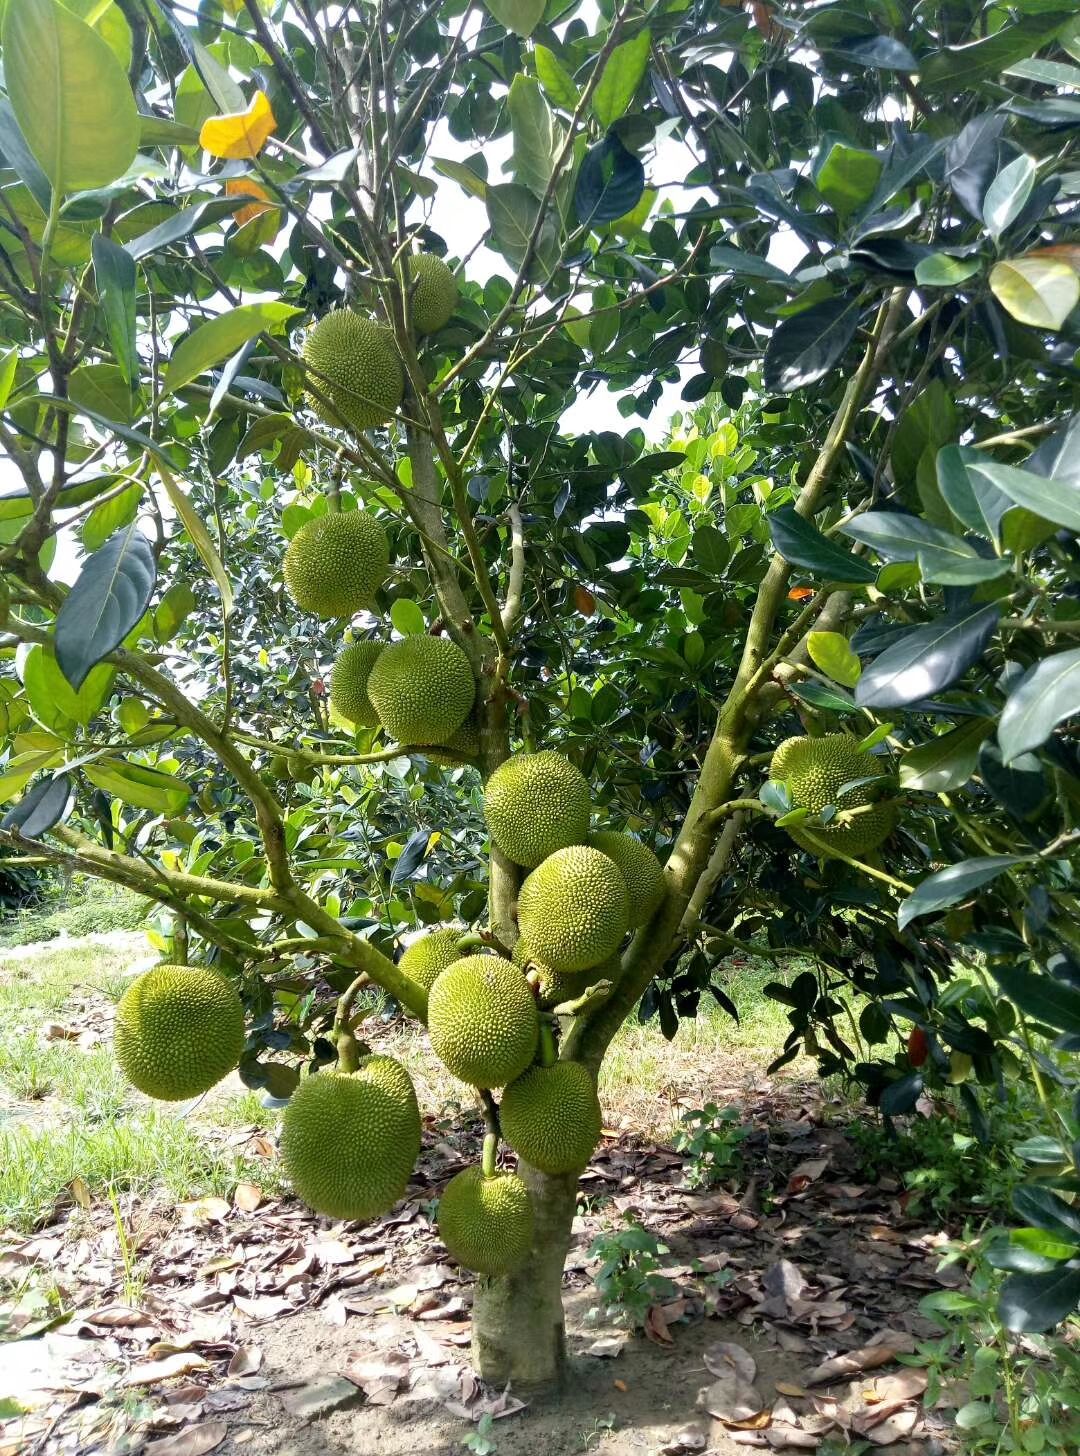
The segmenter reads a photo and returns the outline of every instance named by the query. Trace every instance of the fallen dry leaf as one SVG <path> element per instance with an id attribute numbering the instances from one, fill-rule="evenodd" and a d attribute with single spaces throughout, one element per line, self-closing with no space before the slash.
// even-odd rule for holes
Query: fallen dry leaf
<path id="1" fill-rule="evenodd" d="M 649 1308 L 643 1324 L 643 1331 L 648 1339 L 656 1344 L 670 1346 L 674 1344 L 674 1339 L 669 1329 L 665 1313 L 662 1307 L 654 1305 Z"/>
<path id="2" fill-rule="evenodd" d="M 803 1192 L 825 1172 L 829 1165 L 829 1158 L 802 1161 L 790 1174 L 787 1190 L 789 1195 L 796 1195 Z"/>
<path id="3" fill-rule="evenodd" d="M 223 1197 L 207 1196 L 200 1199 L 179 1203 L 180 1227 L 198 1227 L 217 1222 L 224 1222 L 230 1211 L 230 1205 Z"/>
<path id="4" fill-rule="evenodd" d="M 193 1352 L 187 1351 L 167 1355 L 162 1359 L 146 1361 L 133 1365 L 119 1383 L 124 1388 L 155 1384 L 197 1371 L 210 1369 L 208 1363 L 204 1358 Z"/>
<path id="5" fill-rule="evenodd" d="M 820 1443 L 821 1437 L 798 1427 L 785 1423 L 775 1423 L 763 1432 L 769 1446 L 779 1450 L 796 1449 L 815 1450 Z"/>
<path id="6" fill-rule="evenodd" d="M 866 1346 L 836 1356 L 821 1363 L 805 1376 L 805 1385 L 823 1384 L 872 1369 L 891 1362 L 899 1354 L 913 1352 L 915 1347 L 914 1337 L 907 1332 L 884 1330 Z"/>
<path id="7" fill-rule="evenodd" d="M 712 1384 L 701 1392 L 699 1399 L 704 1408 L 715 1418 L 730 1426 L 739 1426 L 753 1421 L 763 1413 L 766 1402 L 755 1385 L 741 1377 L 734 1367 L 727 1367 Z"/>
<path id="8" fill-rule="evenodd" d="M 715 1342 L 704 1351 L 704 1363 L 709 1372 L 716 1377 L 723 1378 L 732 1369 L 747 1384 L 753 1384 L 757 1371 L 756 1362 L 753 1356 L 742 1346 L 732 1342 Z"/>
<path id="9" fill-rule="evenodd" d="M 622 1393 L 628 1393 L 628 1386 L 626 1382 L 617 1378 L 612 1382 L 614 1388 Z"/>
<path id="10" fill-rule="evenodd" d="M 683 1428 L 672 1437 L 660 1450 L 659 1456 L 687 1456 L 691 1453 L 704 1451 L 708 1444 L 708 1435 L 702 1426 L 695 1424 Z"/>
<path id="11" fill-rule="evenodd" d="M 282 1297 L 269 1295 L 251 1297 L 233 1294 L 233 1303 L 239 1312 L 251 1319 L 261 1321 L 274 1318 L 284 1312 L 294 1309 L 294 1305 Z"/>
<path id="12" fill-rule="evenodd" d="M 599 1337 L 586 1349 L 585 1354 L 598 1358 L 615 1358 L 621 1354 L 630 1338 L 629 1334 L 624 1332 Z"/>
<path id="13" fill-rule="evenodd" d="M 391 1404 L 407 1378 L 410 1364 L 405 1356 L 398 1352 L 393 1351 L 385 1355 L 380 1355 L 370 1350 L 357 1350 L 348 1356 L 342 1371 L 345 1377 L 362 1390 L 369 1405 L 384 1406 Z"/>
<path id="14" fill-rule="evenodd" d="M 245 1212 L 254 1212 L 263 1201 L 263 1191 L 259 1186 L 248 1182 L 239 1182 L 236 1187 L 233 1194 L 233 1205 Z"/>
<path id="15" fill-rule="evenodd" d="M 189 1427 L 173 1435 L 151 1443 L 145 1447 L 145 1456 L 205 1456 L 223 1443 L 228 1432 L 227 1424 L 220 1421 L 212 1421 Z"/>
<path id="16" fill-rule="evenodd" d="M 251 1375 L 257 1373 L 263 1364 L 263 1350 L 257 1345 L 241 1345 L 236 1350 L 231 1359 L 227 1369 L 228 1376 L 235 1377 Z"/>
<path id="17" fill-rule="evenodd" d="M 865 1433 L 868 1439 L 876 1445 L 889 1446 L 896 1442 L 904 1440 L 912 1434 L 919 1419 L 919 1412 L 915 1409 L 905 1409 L 897 1412 Z"/>

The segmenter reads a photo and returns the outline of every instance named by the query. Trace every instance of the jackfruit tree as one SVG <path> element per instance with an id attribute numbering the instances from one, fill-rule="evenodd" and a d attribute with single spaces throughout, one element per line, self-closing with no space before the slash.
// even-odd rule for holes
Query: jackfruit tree
<path id="1" fill-rule="evenodd" d="M 1076 1107 L 1063 1113 L 1080 1026 L 1079 780 L 1073 722 L 1080 694 L 1080 257 L 1077 229 L 1080 21 L 1066 0 L 959 0 L 942 7 L 679 0 L 389 0 L 325 3 L 6 0 L 0 109 L 1 837 L 6 864 L 49 862 L 134 888 L 158 905 L 151 933 L 163 963 L 131 984 L 117 1010 L 116 1057 L 135 1087 L 167 1102 L 195 1098 L 232 1070 L 286 1105 L 280 1154 L 297 1196 L 329 1219 L 375 1219 L 414 1188 L 424 1123 L 408 1061 L 381 1054 L 374 1012 L 388 998 L 421 1026 L 484 1131 L 475 1164 L 429 1193 L 448 1254 L 474 1273 L 474 1360 L 483 1378 L 524 1388 L 558 1380 L 565 1358 L 561 1288 L 579 1177 L 604 1135 L 598 1076 L 626 1018 L 655 1016 L 667 1037 L 709 997 L 731 1010 L 720 971 L 731 956 L 772 957 L 792 1030 L 777 1069 L 805 1049 L 893 1119 L 927 1096 L 986 1133 L 985 1108 L 1013 1078 L 1033 1081 L 1045 1106 L 1023 1218 L 1049 1233 L 1037 1258 L 1001 1253 L 1003 1319 L 1014 1330 L 1045 1329 L 1080 1301 Z M 814 969 L 778 975 L 795 951 Z"/>

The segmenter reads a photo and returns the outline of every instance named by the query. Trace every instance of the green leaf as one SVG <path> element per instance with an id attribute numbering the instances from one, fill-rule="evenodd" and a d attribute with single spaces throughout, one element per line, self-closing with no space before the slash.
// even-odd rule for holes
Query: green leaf
<path id="1" fill-rule="evenodd" d="M 1080 68 L 1062 63 L 1039 59 L 1026 59 L 1006 68 L 1004 74 L 1035 81 L 1049 85 L 1080 89 Z"/>
<path id="2" fill-rule="evenodd" d="M 1014 1211 L 1024 1223 L 1051 1233 L 1069 1241 L 1080 1241 L 1080 1212 L 1051 1189 L 1032 1183 L 1022 1185 L 1014 1191 L 1012 1199 Z"/>
<path id="3" fill-rule="evenodd" d="M 139 148 L 156 147 L 197 147 L 199 139 L 199 132 L 197 128 L 166 118 L 139 113 Z"/>
<path id="4" fill-rule="evenodd" d="M 274 332 L 303 310 L 278 301 L 242 305 L 215 316 L 181 341 L 174 350 L 165 373 L 164 386 L 166 391 L 174 393 L 207 369 L 234 354 L 241 345 L 265 331 Z"/>
<path id="5" fill-rule="evenodd" d="M 983 200 L 983 219 L 995 243 L 1022 211 L 1030 196 L 1037 176 L 1037 164 L 1033 158 L 1025 154 L 1021 154 L 1001 170 L 990 185 Z"/>
<path id="6" fill-rule="evenodd" d="M 231 583 L 219 554 L 203 522 L 191 503 L 188 497 L 163 460 L 159 457 L 156 462 L 159 474 L 171 501 L 204 563 L 210 571 L 221 592 L 223 615 L 227 618 L 232 614 L 234 600 Z"/>
<path id="7" fill-rule="evenodd" d="M 901 931 L 914 920 L 934 913 L 964 900 L 1011 867 L 1024 861 L 1022 856 L 985 856 L 966 859 L 928 876 L 916 888 L 901 904 L 896 918 Z"/>
<path id="8" fill-rule="evenodd" d="M 133 806 L 164 814 L 176 814 L 183 810 L 191 794 L 190 786 L 173 775 L 117 757 L 103 757 L 85 765 L 83 771 L 87 779 L 105 792 Z"/>
<path id="9" fill-rule="evenodd" d="M 87 551 L 95 552 L 105 544 L 108 539 L 134 519 L 141 501 L 144 487 L 141 482 L 135 481 L 125 490 L 95 508 L 86 519 L 80 533 L 83 544 Z"/>
<path id="10" fill-rule="evenodd" d="M 961 523 L 995 543 L 999 542 L 1002 519 L 1011 504 L 1009 498 L 983 476 L 973 474 L 968 467 L 986 459 L 982 453 L 970 447 L 948 445 L 939 450 L 936 459 L 937 484 L 942 498 L 952 513 Z"/>
<path id="11" fill-rule="evenodd" d="M 1012 569 L 1010 560 L 984 557 L 966 544 L 958 540 L 950 547 L 926 546 L 916 554 L 921 577 L 924 582 L 955 586 L 975 585 L 1004 575 Z"/>
<path id="12" fill-rule="evenodd" d="M 55 628 L 56 661 L 68 682 L 77 692 L 94 666 L 120 644 L 145 613 L 156 579 L 156 562 L 149 542 L 139 529 L 137 520 L 118 532 L 85 562 L 78 579 L 57 613 Z"/>
<path id="13" fill-rule="evenodd" d="M 1059 331 L 1080 300 L 1080 279 L 1069 265 L 1059 259 L 1030 256 L 1001 261 L 994 265 L 989 276 L 990 288 L 1000 304 L 1018 321 L 1036 328 L 1052 331 Z"/>
<path id="14" fill-rule="evenodd" d="M 603 141 L 586 152 L 579 169 L 573 197 L 574 212 L 581 223 L 587 226 L 616 221 L 633 212 L 645 189 L 645 174 L 641 161 L 625 147 L 615 133 L 610 133 Z"/>
<path id="15" fill-rule="evenodd" d="M 980 746 L 993 730 L 993 719 L 974 719 L 936 737 L 904 754 L 900 761 L 899 780 L 901 787 L 907 790 L 937 793 L 947 792 L 968 782 L 977 767 Z"/>
<path id="16" fill-rule="evenodd" d="M 789 288 L 793 286 L 791 276 L 767 259 L 735 247 L 723 244 L 715 244 L 710 251 L 710 260 L 714 268 L 719 272 L 756 277 L 784 284 Z"/>
<path id="17" fill-rule="evenodd" d="M 467 191 L 481 200 L 486 200 L 488 188 L 487 182 L 465 163 L 450 159 L 432 158 L 432 164 L 437 172 L 456 181 Z"/>
<path id="18" fill-rule="evenodd" d="M 63 755 L 61 751 L 54 749 L 28 751 L 10 759 L 0 771 L 0 803 L 9 802 L 36 773 L 56 766 L 62 761 Z"/>
<path id="19" fill-rule="evenodd" d="M 0 360 L 0 411 L 6 405 L 15 381 L 16 371 L 19 360 L 19 350 L 14 346 L 6 352 Z"/>
<path id="20" fill-rule="evenodd" d="M 852 146 L 840 136 L 829 134 L 823 140 L 818 150 L 811 172 L 811 179 L 821 195 L 840 217 L 845 217 L 866 203 L 874 193 L 883 169 L 883 161 L 874 153 Z"/>
<path id="21" fill-rule="evenodd" d="M 39 839 L 51 828 L 65 817 L 73 804 L 73 782 L 67 773 L 39 780 L 24 798 L 4 815 L 0 828 L 9 832 L 15 830 L 26 839 Z"/>
<path id="22" fill-rule="evenodd" d="M 536 43 L 534 47 L 533 56 L 538 78 L 546 94 L 555 105 L 572 112 L 578 104 L 579 92 L 571 77 L 554 53 L 544 45 Z"/>
<path id="23" fill-rule="evenodd" d="M 516 183 L 489 186 L 487 193 L 487 211 L 495 246 L 517 268 L 524 262 L 539 210 L 538 200 L 528 189 Z M 551 220 L 549 215 L 540 231 L 535 251 L 538 258 L 550 271 L 557 256 L 557 243 L 552 251 L 553 236 L 550 230 Z"/>
<path id="24" fill-rule="evenodd" d="M 74 370 L 69 379 L 68 391 L 70 399 L 79 406 L 118 423 L 132 424 L 142 412 L 140 398 L 133 392 L 119 365 L 105 363 L 82 364 Z"/>
<path id="25" fill-rule="evenodd" d="M 554 148 L 552 115 L 537 80 L 518 73 L 511 84 L 508 101 L 513 137 L 512 173 L 515 181 L 523 185 L 538 198 L 543 198 L 551 178 L 554 160 Z"/>
<path id="26" fill-rule="evenodd" d="M 843 583 L 867 584 L 876 580 L 877 572 L 871 565 L 834 544 L 789 505 L 772 512 L 767 518 L 774 548 L 789 563 L 806 568 L 821 580 Z"/>
<path id="27" fill-rule="evenodd" d="M 887 559 L 905 561 L 915 560 L 919 552 L 927 546 L 935 546 L 940 549 L 964 551 L 964 545 L 958 538 L 917 517 L 901 511 L 867 511 L 855 517 L 841 527 L 842 532 L 871 547 Z"/>
<path id="28" fill-rule="evenodd" d="M 526 38 L 530 35 L 543 16 L 546 6 L 546 0 L 484 0 L 487 8 L 495 19 L 509 31 L 522 38 Z"/>
<path id="29" fill-rule="evenodd" d="M 943 91 L 951 95 L 962 94 L 979 81 L 995 77 L 1017 60 L 1031 56 L 1056 34 L 1068 17 L 1068 7 L 1063 5 L 1060 14 L 1022 16 L 1015 24 L 1003 26 L 993 34 L 967 44 L 945 47 L 922 62 L 920 69 L 920 84 L 931 91 Z"/>
<path id="30" fill-rule="evenodd" d="M 986 606 L 962 615 L 946 615 L 934 621 L 906 632 L 876 658 L 865 671 L 854 693 L 859 706 L 886 707 L 905 706 L 931 696 L 949 686 L 980 657 L 994 634 L 1000 615 L 997 606 Z"/>
<path id="31" fill-rule="evenodd" d="M 175 582 L 167 591 L 154 611 L 153 618 L 153 630 L 155 639 L 160 643 L 166 643 L 172 640 L 183 621 L 196 609 L 197 600 L 190 586 L 185 582 Z"/>
<path id="32" fill-rule="evenodd" d="M 138 120 L 134 98 L 123 67 L 102 36 L 54 0 L 8 0 L 3 25 L 4 66 L 10 102 L 26 142 L 48 180 L 59 193 L 104 187 L 125 173 L 135 157 L 138 141 Z"/>
<path id="33" fill-rule="evenodd" d="M 399 598 L 392 605 L 390 615 L 393 626 L 402 636 L 421 635 L 426 632 L 427 626 L 423 612 L 416 602 L 406 598 Z"/>
<path id="34" fill-rule="evenodd" d="M 860 660 L 843 634 L 833 631 L 811 631 L 807 637 L 807 649 L 812 660 L 819 669 L 834 681 L 846 687 L 854 687 L 862 672 Z"/>
<path id="35" fill-rule="evenodd" d="M 126 250 L 102 234 L 95 234 L 91 241 L 91 248 L 96 284 L 114 357 L 123 379 L 130 387 L 138 375 L 138 360 L 136 344 L 136 267 L 134 259 Z"/>
<path id="36" fill-rule="evenodd" d="M 1049 1330 L 1074 1312 L 1080 1300 L 1080 1269 L 1065 1268 L 1044 1273 L 1011 1275 L 1002 1285 L 999 1301 L 999 1314 L 1006 1328 L 1015 1333 L 1031 1333 Z"/>
<path id="37" fill-rule="evenodd" d="M 651 49 L 651 32 L 646 27 L 631 39 L 615 47 L 608 58 L 592 96 L 593 111 L 601 126 L 605 131 L 626 112 L 646 72 Z"/>
<path id="38" fill-rule="evenodd" d="M 62 736 L 67 736 L 74 724 L 87 724 L 99 712 L 109 693 L 114 675 L 113 666 L 101 663 L 89 672 L 78 690 L 73 689 L 59 665 L 52 649 L 35 643 L 26 653 L 22 663 L 22 681 L 32 712 L 39 723 Z"/>
<path id="39" fill-rule="evenodd" d="M 1021 755 L 1042 745 L 1051 735 L 1057 725 L 1080 711 L 1080 648 L 1054 654 L 1029 668 L 1010 691 L 998 728 L 998 739 L 1004 763 L 1009 763 Z"/>
<path id="40" fill-rule="evenodd" d="M 1080 991 L 1046 974 L 1036 973 L 1018 965 L 991 965 L 992 974 L 1010 1000 L 1024 1012 L 1064 1033 L 1080 1034 Z"/>
<path id="41" fill-rule="evenodd" d="M 808 386 L 823 378 L 839 361 L 854 338 L 861 310 L 858 293 L 824 300 L 784 320 L 774 331 L 766 348 L 763 364 L 763 380 L 767 390 L 788 393 Z"/>
<path id="42" fill-rule="evenodd" d="M 981 260 L 976 257 L 962 258 L 955 258 L 944 252 L 939 252 L 920 260 L 915 269 L 915 282 L 923 287 L 953 288 L 975 276 L 981 269 Z"/>
<path id="43" fill-rule="evenodd" d="M 879 1103 L 879 1109 L 886 1116 L 904 1115 L 912 1111 L 915 1107 L 924 1087 L 924 1079 L 921 1072 L 912 1072 L 901 1078 L 888 1084 L 882 1093 Z"/>
<path id="44" fill-rule="evenodd" d="M 980 479 L 984 479 L 1015 503 L 1056 524 L 1080 534 L 1080 480 L 1057 477 L 1048 478 L 1013 466 L 981 459 L 967 464 L 968 470 Z"/>
<path id="45" fill-rule="evenodd" d="M 1033 1136 L 1013 1145 L 1012 1152 L 1023 1161 L 1033 1165 L 1056 1165 L 1068 1161 L 1068 1151 L 1059 1140 L 1043 1134 Z"/>

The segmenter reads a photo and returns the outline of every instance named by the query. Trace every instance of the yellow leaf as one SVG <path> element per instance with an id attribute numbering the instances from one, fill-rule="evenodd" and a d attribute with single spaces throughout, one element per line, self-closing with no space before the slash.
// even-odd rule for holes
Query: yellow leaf
<path id="1" fill-rule="evenodd" d="M 225 159 L 252 159 L 257 155 L 269 137 L 276 129 L 276 122 L 268 98 L 264 92 L 257 91 L 246 111 L 209 117 L 203 124 L 200 133 L 200 145 L 213 156 Z"/>
<path id="2" fill-rule="evenodd" d="M 1030 256 L 1001 261 L 994 266 L 989 275 L 990 287 L 995 297 L 1011 316 L 1020 322 L 1040 329 L 1058 331 L 1080 300 L 1080 279 L 1068 264 L 1058 259 Z"/>
<path id="3" fill-rule="evenodd" d="M 271 199 L 271 195 L 260 183 L 249 177 L 241 177 L 228 180 L 225 185 L 225 195 L 230 196 L 248 195 L 258 200 L 238 209 L 233 215 L 239 227 L 269 211 L 277 211 Z"/>

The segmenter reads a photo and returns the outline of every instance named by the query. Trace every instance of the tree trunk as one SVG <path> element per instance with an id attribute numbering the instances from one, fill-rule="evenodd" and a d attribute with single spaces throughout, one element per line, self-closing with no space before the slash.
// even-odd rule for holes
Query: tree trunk
<path id="1" fill-rule="evenodd" d="M 472 1357 L 475 1370 L 486 1382 L 504 1387 L 509 1382 L 517 1392 L 535 1392 L 559 1386 L 565 1374 L 565 1332 L 561 1284 L 576 1206 L 577 1176 L 569 1175 L 551 1177 L 521 1163 L 519 1172 L 529 1187 L 534 1213 L 533 1245 L 527 1261 L 511 1273 L 501 1277 L 479 1276 L 475 1288 L 472 1331 Z"/>

